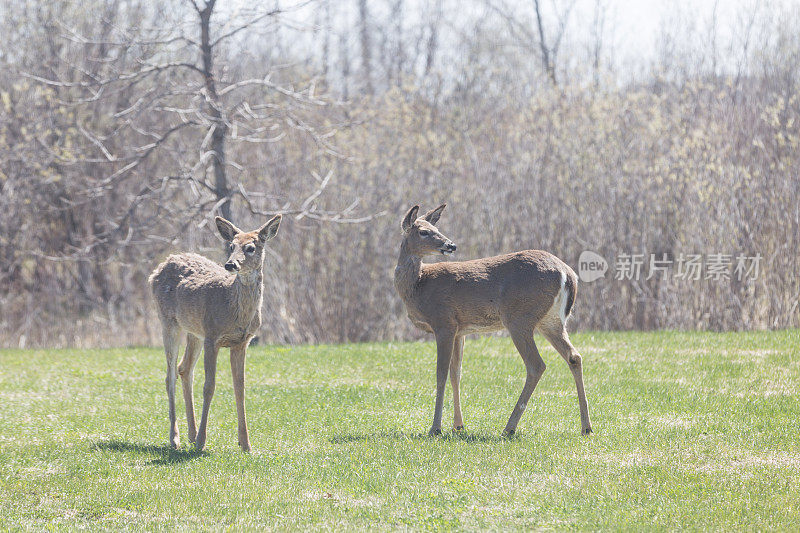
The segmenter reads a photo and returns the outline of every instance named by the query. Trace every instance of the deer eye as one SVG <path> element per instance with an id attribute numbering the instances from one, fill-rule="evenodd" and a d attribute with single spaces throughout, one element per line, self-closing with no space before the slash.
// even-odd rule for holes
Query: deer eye
<path id="1" fill-rule="evenodd" d="M 255 251 L 255 246 L 252 244 L 247 244 L 249 245 L 245 246 L 245 253 L 249 255 L 252 255 Z"/>
<path id="2" fill-rule="evenodd" d="M 431 233 L 427 230 L 419 230 L 419 235 L 424 237 L 425 236 L 429 236 L 430 234 Z"/>
<path id="3" fill-rule="evenodd" d="M 228 246 L 229 250 L 232 252 L 234 251 L 235 247 L 234 243 L 230 242 Z"/>

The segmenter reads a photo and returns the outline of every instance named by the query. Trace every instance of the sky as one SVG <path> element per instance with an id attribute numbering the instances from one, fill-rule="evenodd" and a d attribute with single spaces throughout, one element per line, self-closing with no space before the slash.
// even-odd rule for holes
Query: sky
<path id="1" fill-rule="evenodd" d="M 765 20 L 785 15 L 793 7 L 800 12 L 800 0 L 574 0 L 563 49 L 583 50 L 584 55 L 576 54 L 577 61 L 587 61 L 586 51 L 591 47 L 596 4 L 600 3 L 605 14 L 604 35 L 605 58 L 611 58 L 614 72 L 622 79 L 636 77 L 637 72 L 646 73 L 665 49 L 663 35 L 668 31 L 671 50 L 686 55 L 695 54 L 699 57 L 714 57 L 715 68 L 721 73 L 737 66 L 743 55 L 742 50 L 750 40 L 748 23 L 755 17 Z M 439 44 L 446 58 L 448 46 L 458 42 L 458 31 L 469 31 L 471 20 L 480 19 L 490 13 L 487 3 L 504 6 L 528 25 L 533 21 L 533 0 L 404 0 L 402 24 L 409 29 L 425 25 L 437 2 L 442 1 L 447 19 L 443 21 Z M 307 30 L 320 22 L 319 3 L 326 0 L 277 0 L 282 7 L 300 4 L 306 6 L 289 12 L 283 19 L 303 28 L 291 41 L 295 49 L 305 46 L 318 47 L 320 34 Z M 360 43 L 357 30 L 358 0 L 327 0 L 331 7 L 333 31 L 342 33 L 349 43 L 350 53 L 356 60 Z M 571 0 L 540 0 L 546 31 L 555 31 L 557 15 Z M 368 0 L 370 15 L 383 24 L 391 24 L 390 7 L 394 0 Z M 234 0 L 223 8 L 236 12 L 262 8 L 248 0 Z M 331 51 L 332 57 L 337 54 L 335 42 Z M 751 39 L 755 42 L 766 42 L 762 39 Z"/>

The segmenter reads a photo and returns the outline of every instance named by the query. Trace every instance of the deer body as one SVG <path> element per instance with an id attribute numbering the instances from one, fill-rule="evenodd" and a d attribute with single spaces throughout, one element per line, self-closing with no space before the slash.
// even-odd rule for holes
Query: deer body
<path id="1" fill-rule="evenodd" d="M 149 280 L 162 325 L 167 364 L 166 382 L 170 423 L 170 444 L 176 448 L 179 444 L 174 398 L 177 373 L 181 375 L 187 418 L 189 438 L 201 450 L 205 448 L 209 411 L 214 392 L 217 355 L 220 347 L 229 347 L 237 411 L 239 445 L 247 452 L 250 448 L 244 402 L 244 373 L 246 348 L 260 326 L 262 320 L 264 243 L 276 234 L 280 220 L 279 214 L 257 231 L 244 233 L 227 220 L 217 217 L 217 226 L 223 236 L 230 244 L 231 255 L 224 268 L 204 257 L 192 253 L 173 255 L 155 269 Z M 193 400 L 193 372 L 202 346 L 204 351 L 205 382 L 203 391 L 204 399 L 200 427 L 196 427 Z M 186 336 L 186 350 L 180 364 L 176 365 L 180 340 Z"/>
<path id="2" fill-rule="evenodd" d="M 244 342 L 248 336 L 253 336 L 261 324 L 261 306 L 263 298 L 263 275 L 260 271 L 247 276 L 232 275 L 219 265 L 204 257 L 191 253 L 170 256 L 157 269 L 151 280 L 157 287 L 154 294 L 161 316 L 178 325 L 182 330 L 199 338 L 216 338 L 218 347 L 229 347 Z"/>
<path id="3" fill-rule="evenodd" d="M 475 333 L 488 333 L 504 329 L 503 317 L 531 311 L 530 307 L 539 307 L 537 314 L 544 314 L 551 306 L 560 289 L 561 272 L 570 268 L 553 255 L 537 250 L 531 250 L 471 261 L 426 264 L 401 257 L 396 270 L 395 280 L 396 286 L 406 306 L 411 320 L 423 330 L 434 332 L 432 324 L 439 326 L 450 325 L 461 335 Z"/>
<path id="4" fill-rule="evenodd" d="M 404 237 L 395 273 L 395 285 L 406 307 L 410 320 L 418 327 L 435 335 L 437 344 L 437 390 L 433 424 L 430 431 L 432 435 L 441 433 L 441 423 L 444 389 L 449 371 L 454 398 L 454 430 L 463 429 L 459 392 L 464 335 L 472 333 L 484 333 L 507 329 L 523 359 L 527 372 L 526 384 L 504 430 L 508 434 L 514 433 L 529 399 L 545 368 L 533 339 L 535 329 L 544 335 L 568 363 L 575 379 L 579 400 L 583 434 L 591 433 L 591 428 L 583 383 L 581 357 L 571 344 L 565 327 L 577 290 L 577 277 L 572 269 L 552 254 L 536 249 L 469 261 L 428 264 L 421 263 L 424 255 L 437 252 L 450 253 L 457 247 L 434 227 L 439 218 L 444 205 L 417 219 L 418 205 L 411 209 L 403 222 Z"/>

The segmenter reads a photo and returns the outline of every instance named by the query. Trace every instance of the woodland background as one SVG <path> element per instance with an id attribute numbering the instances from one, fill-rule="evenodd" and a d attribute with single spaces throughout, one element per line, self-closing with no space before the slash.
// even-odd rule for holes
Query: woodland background
<path id="1" fill-rule="evenodd" d="M 642 51 L 625 39 L 625 4 L 608 0 L 340 0 L 248 2 L 111 0 L 0 2 L 0 268 L 0 346 L 91 346 L 160 344 L 160 330 L 145 278 L 169 252 L 192 250 L 222 261 L 222 242 L 213 229 L 213 215 L 222 214 L 248 230 L 278 211 L 287 214 L 265 266 L 265 319 L 260 341 L 287 343 L 419 338 L 394 291 L 392 277 L 400 242 L 400 219 L 415 202 L 427 209 L 449 203 L 438 227 L 459 245 L 457 261 L 527 248 L 548 249 L 576 268 L 581 250 L 594 250 L 610 260 L 621 253 L 657 253 L 673 259 L 684 253 L 762 255 L 759 279 L 682 281 L 671 276 L 581 283 L 571 327 L 579 329 L 754 329 L 800 327 L 800 178 L 800 35 L 796 2 L 655 2 L 659 23 Z"/>

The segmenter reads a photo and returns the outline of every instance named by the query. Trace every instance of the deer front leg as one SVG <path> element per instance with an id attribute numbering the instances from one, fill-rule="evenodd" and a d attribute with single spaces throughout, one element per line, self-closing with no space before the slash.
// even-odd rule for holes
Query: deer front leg
<path id="1" fill-rule="evenodd" d="M 247 452 L 251 451 L 246 418 L 244 383 L 246 351 L 248 342 L 232 347 L 230 353 L 230 357 L 233 381 L 233 385 L 236 404 L 238 424 L 238 442 L 243 451 Z"/>
<path id="2" fill-rule="evenodd" d="M 193 380 L 194 370 L 202 345 L 202 340 L 191 334 L 187 334 L 187 346 L 183 358 L 178 366 L 178 373 L 181 377 L 188 428 L 188 436 L 189 442 L 193 443 L 196 441 L 197 431 L 193 398 Z"/>
<path id="3" fill-rule="evenodd" d="M 168 399 L 169 427 L 169 443 L 172 448 L 178 448 L 180 443 L 175 408 L 175 390 L 177 375 L 177 363 L 178 351 L 180 344 L 181 332 L 177 324 L 163 324 L 163 336 L 167 365 L 167 373 L 165 382 Z"/>
<path id="4" fill-rule="evenodd" d="M 205 449 L 207 434 L 207 426 L 211 403 L 215 389 L 215 379 L 218 348 L 214 339 L 206 338 L 204 345 L 204 356 L 205 378 L 203 393 L 204 399 L 200 425 L 198 431 L 196 442 L 196 449 L 201 451 Z"/>
<path id="5" fill-rule="evenodd" d="M 453 392 L 453 407 L 454 409 L 453 428 L 456 432 L 464 429 L 464 425 L 461 408 L 460 399 L 460 383 L 463 354 L 464 340 L 464 336 L 458 336 L 455 340 L 453 354 L 450 363 L 450 379 Z"/>
<path id="6" fill-rule="evenodd" d="M 444 394 L 450 362 L 453 352 L 455 337 L 455 332 L 450 329 L 436 331 L 437 353 L 436 392 L 436 397 L 433 423 L 428 436 L 435 436 L 441 434 L 441 425 Z"/>

